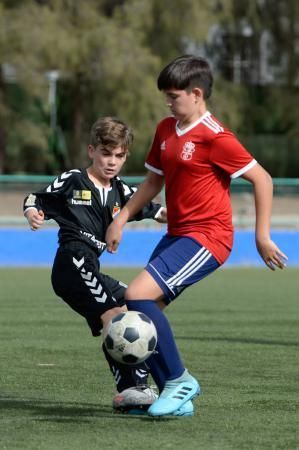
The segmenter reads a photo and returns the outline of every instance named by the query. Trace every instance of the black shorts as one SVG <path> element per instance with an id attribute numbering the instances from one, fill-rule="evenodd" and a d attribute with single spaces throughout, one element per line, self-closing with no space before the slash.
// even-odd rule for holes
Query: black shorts
<path id="1" fill-rule="evenodd" d="M 102 328 L 100 317 L 105 311 L 118 306 L 123 306 L 125 303 L 124 298 L 126 285 L 110 277 L 99 272 L 100 267 L 97 254 L 87 245 L 80 242 L 70 242 L 59 247 L 53 265 L 51 279 L 53 288 L 56 295 L 60 297 L 74 310 L 86 319 L 91 330 L 94 336 L 99 336 Z"/>

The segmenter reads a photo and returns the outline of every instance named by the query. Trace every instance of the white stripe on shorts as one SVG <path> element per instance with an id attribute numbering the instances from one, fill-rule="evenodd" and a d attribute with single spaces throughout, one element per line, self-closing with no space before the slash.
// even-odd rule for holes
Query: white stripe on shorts
<path id="1" fill-rule="evenodd" d="M 162 281 L 168 288 L 169 290 L 170 288 L 170 290 L 174 295 L 174 292 L 164 279 L 162 277 L 155 267 L 150 263 L 149 266 L 155 271 L 158 276 Z"/>
<path id="2" fill-rule="evenodd" d="M 185 266 L 184 266 L 173 276 L 167 280 L 168 281 L 166 282 L 171 284 L 172 281 L 179 276 L 192 264 L 193 264 L 193 262 L 199 258 L 202 253 L 206 250 L 203 246 L 188 262 Z"/>
<path id="3" fill-rule="evenodd" d="M 212 255 L 209 251 L 202 247 L 191 259 L 188 263 L 184 266 L 173 276 L 167 280 L 167 284 L 169 288 L 180 285 L 189 277 L 201 267 L 205 264 Z"/>

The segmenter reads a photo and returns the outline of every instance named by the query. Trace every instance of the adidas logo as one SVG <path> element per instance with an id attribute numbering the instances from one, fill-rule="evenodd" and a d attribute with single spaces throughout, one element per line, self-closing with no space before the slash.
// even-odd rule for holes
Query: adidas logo
<path id="1" fill-rule="evenodd" d="M 163 141 L 160 146 L 161 151 L 162 150 L 165 150 L 166 148 L 166 143 L 167 142 Z"/>

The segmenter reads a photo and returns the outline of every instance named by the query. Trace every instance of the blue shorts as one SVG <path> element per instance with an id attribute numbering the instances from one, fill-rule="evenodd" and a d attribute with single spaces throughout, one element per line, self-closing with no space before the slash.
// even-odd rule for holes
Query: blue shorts
<path id="1" fill-rule="evenodd" d="M 145 269 L 150 273 L 165 294 L 165 301 L 168 303 L 175 299 L 184 289 L 202 279 L 217 269 L 220 265 L 214 257 L 208 250 L 193 239 L 188 237 L 174 237 L 166 235 L 162 238 L 153 252 Z"/>

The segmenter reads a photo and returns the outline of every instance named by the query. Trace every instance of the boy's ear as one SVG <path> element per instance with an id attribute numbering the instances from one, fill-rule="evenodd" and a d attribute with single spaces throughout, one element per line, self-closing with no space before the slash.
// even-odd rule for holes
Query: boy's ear
<path id="1" fill-rule="evenodd" d="M 197 87 L 194 87 L 192 90 L 192 91 L 196 98 L 196 100 L 203 100 L 204 96 L 203 98 L 203 90 Z"/>
<path id="2" fill-rule="evenodd" d="M 91 144 L 89 144 L 87 149 L 88 151 L 88 155 L 91 160 L 93 156 L 93 155 L 95 151 L 94 145 L 93 147 Z"/>

